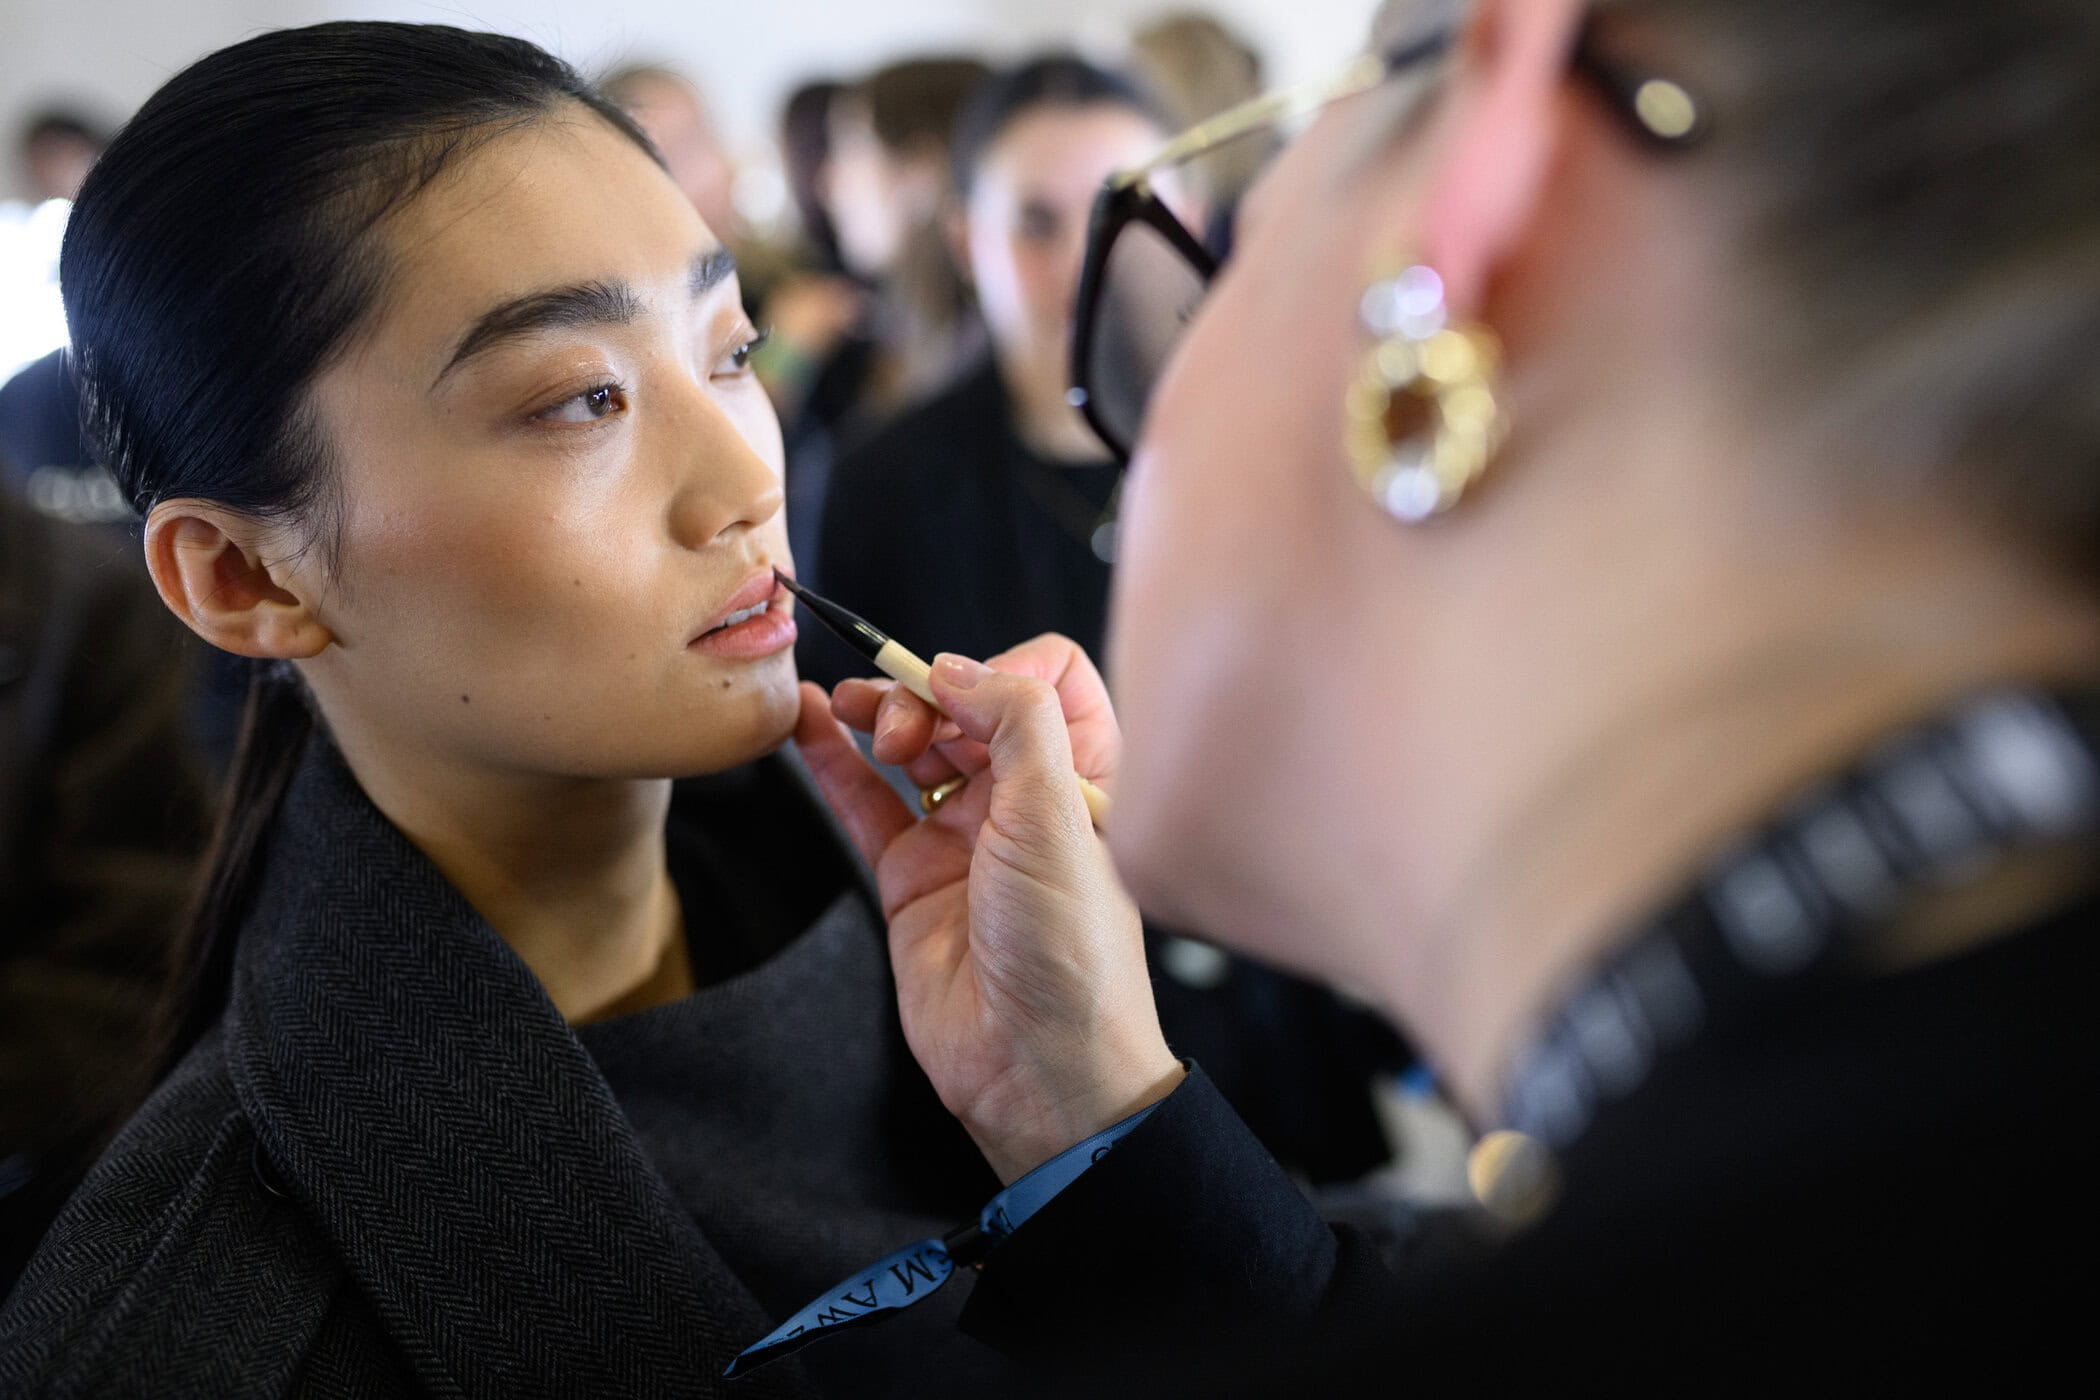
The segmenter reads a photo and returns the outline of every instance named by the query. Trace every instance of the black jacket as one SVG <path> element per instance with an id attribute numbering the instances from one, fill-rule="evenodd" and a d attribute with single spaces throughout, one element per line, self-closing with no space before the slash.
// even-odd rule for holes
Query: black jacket
<path id="1" fill-rule="evenodd" d="M 913 408 L 839 461 L 831 476 L 814 570 L 817 585 L 926 657 L 943 650 L 987 658 L 1045 631 L 1061 631 L 1100 656 L 1111 569 L 1088 542 L 1121 472 L 1112 463 L 1052 463 L 1033 454 L 1012 429 L 1009 397 L 995 363 L 989 357 L 938 395 Z M 829 685 L 866 667 L 833 639 L 813 628 L 797 653 L 803 674 Z"/>
<path id="2" fill-rule="evenodd" d="M 1331 1226 L 1312 1210 L 1198 1071 L 1107 1156 L 1031 1219 L 987 1262 L 961 1324 L 1077 1394 L 1301 1395 L 1622 1390 L 1681 1393 L 1885 1392 L 1987 1376 L 1990 1393 L 2023 1389 L 2088 1359 L 2092 1260 L 2100 1245 L 2100 1140 L 2088 1122 L 2100 1096 L 2100 1035 L 2091 1009 L 2100 971 L 2100 856 L 2085 832 L 2086 893 L 2070 906 L 1938 960 L 1886 969 L 1868 956 L 1878 924 L 1844 925 L 1800 967 L 1741 965 L 1710 883 L 1656 925 L 1697 974 L 1693 1012 L 1668 1046 L 1647 1034 L 1653 1066 L 1618 1099 L 1609 1068 L 1626 1050 L 1611 1027 L 1661 1024 L 1652 1017 L 1590 1023 L 1579 995 L 1555 1023 L 1588 1058 L 1537 1061 L 1595 1114 L 1557 1154 L 1549 1209 L 1522 1228 L 1465 1215 L 1391 1232 Z M 1962 827 L 1994 800 L 1971 785 L 1908 784 L 1931 821 L 1893 824 L 1915 850 L 1953 831 L 1950 871 L 1974 871 Z M 1747 850 L 1796 858 L 1802 848 L 1777 838 Z M 2093 724 L 2079 782 L 2092 789 Z M 2035 775 L 2032 744 L 2007 764 Z M 1622 956 L 1638 960 L 1662 944 L 1644 939 Z M 1857 776 L 1817 791 L 1859 791 Z M 1624 998 L 1617 978 L 1588 984 Z M 1880 899 L 1861 882 L 1845 898 Z"/>
<path id="3" fill-rule="evenodd" d="M 524 965 L 362 792 L 328 743 L 314 741 L 274 825 L 226 1016 L 134 1118 L 67 1207 L 0 1317 L 0 1395 L 267 1396 L 293 1394 L 547 1396 L 715 1394 L 729 1359 L 773 1324 L 660 1174 L 593 1061 Z M 850 872 L 845 892 L 815 891 L 864 929 L 879 977 L 881 924 L 865 886 Z M 776 795 L 783 786 L 834 843 L 790 753 L 761 764 Z M 738 1384 L 738 1395 L 811 1394 L 810 1376 L 798 1363 Z M 830 866 L 802 855 L 803 868 L 859 871 L 837 845 Z M 702 1087 L 735 1103 L 741 1086 L 724 1075 Z M 801 1106 L 774 1100 L 738 1111 L 793 1115 Z M 880 981 L 870 989 L 894 1025 L 894 991 Z M 922 1078 L 901 1087 L 937 1106 Z M 902 1055 L 901 1036 L 864 1052 Z"/>

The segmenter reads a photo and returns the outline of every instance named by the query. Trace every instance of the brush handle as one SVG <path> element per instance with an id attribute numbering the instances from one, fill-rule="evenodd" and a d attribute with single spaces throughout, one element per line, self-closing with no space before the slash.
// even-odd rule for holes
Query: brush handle
<path id="1" fill-rule="evenodd" d="M 946 711 L 935 698 L 930 685 L 930 665 L 893 639 L 885 642 L 873 659 L 875 666 L 946 718 Z M 1105 829 L 1111 800 L 1108 794 L 1082 775 L 1075 774 L 1093 824 L 1098 829 Z"/>

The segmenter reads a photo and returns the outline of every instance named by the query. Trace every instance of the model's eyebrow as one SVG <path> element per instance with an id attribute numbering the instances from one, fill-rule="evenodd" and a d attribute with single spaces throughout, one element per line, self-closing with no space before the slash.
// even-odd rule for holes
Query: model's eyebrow
<path id="1" fill-rule="evenodd" d="M 694 259 L 689 269 L 689 290 L 691 295 L 697 298 L 712 290 L 737 271 L 736 258 L 727 247 L 718 245 Z"/>
<path id="2" fill-rule="evenodd" d="M 642 313 L 642 299 L 632 286 L 623 282 L 591 282 L 528 294 L 499 304 L 482 314 L 462 337 L 432 386 L 442 382 L 460 364 L 501 344 L 551 329 L 596 325 L 628 325 Z M 718 245 L 695 258 L 688 268 L 689 295 L 698 298 L 719 285 L 737 269 L 734 257 L 727 248 Z"/>

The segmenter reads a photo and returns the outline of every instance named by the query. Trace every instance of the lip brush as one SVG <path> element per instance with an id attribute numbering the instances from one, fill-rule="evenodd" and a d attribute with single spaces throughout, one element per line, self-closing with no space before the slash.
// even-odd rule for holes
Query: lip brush
<path id="1" fill-rule="evenodd" d="M 933 694 L 929 685 L 930 668 L 928 663 L 858 615 L 810 591 L 776 569 L 776 578 L 824 624 L 827 628 L 881 670 L 944 717 L 948 716 Z M 1108 795 L 1085 777 L 1075 774 L 1095 828 L 1104 828 L 1110 803 Z"/>

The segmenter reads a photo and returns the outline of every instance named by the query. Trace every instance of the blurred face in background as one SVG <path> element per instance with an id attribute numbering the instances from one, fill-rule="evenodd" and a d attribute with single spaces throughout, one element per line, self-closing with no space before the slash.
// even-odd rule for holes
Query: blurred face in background
<path id="1" fill-rule="evenodd" d="M 833 102 L 830 122 L 831 152 L 818 186 L 832 217 L 843 262 L 849 271 L 868 280 L 879 280 L 893 269 L 912 230 L 933 218 L 945 193 L 940 153 L 909 154 L 892 152 L 878 139 L 864 104 L 846 97 Z"/>
<path id="2" fill-rule="evenodd" d="M 1148 117 L 1121 104 L 1041 105 L 1017 115 L 986 148 L 974 172 L 964 213 L 967 262 L 994 349 L 1010 382 L 1033 397 L 1060 402 L 1067 386 L 1074 306 L 1092 203 L 1106 178 L 1116 170 L 1142 163 L 1167 137 Z M 1165 185 L 1160 192 L 1185 218 L 1194 212 Z"/>
<path id="3" fill-rule="evenodd" d="M 734 202 L 735 166 L 700 95 L 688 84 L 667 75 L 651 75 L 634 80 L 621 93 L 623 104 L 661 152 L 671 177 L 711 229 L 726 237 L 734 237 L 738 222 Z"/>
<path id="4" fill-rule="evenodd" d="M 32 199 L 39 201 L 55 199 L 73 200 L 102 149 L 98 144 L 82 136 L 67 132 L 44 132 L 28 142 L 23 158 Z"/>

